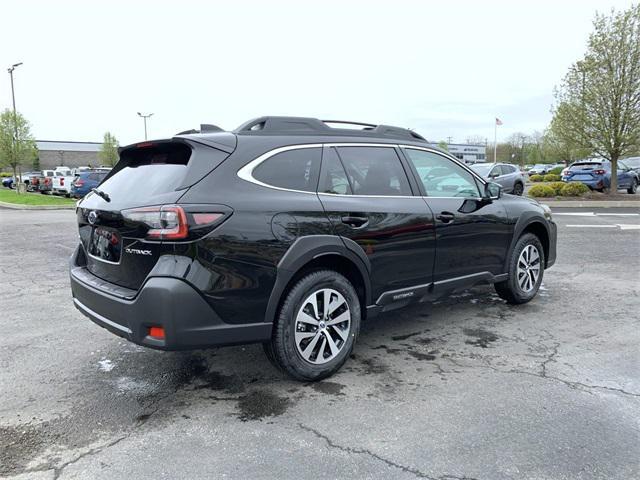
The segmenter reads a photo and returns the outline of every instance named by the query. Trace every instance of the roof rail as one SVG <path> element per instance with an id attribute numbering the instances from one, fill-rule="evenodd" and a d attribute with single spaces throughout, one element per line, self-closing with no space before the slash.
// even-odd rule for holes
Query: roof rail
<path id="1" fill-rule="evenodd" d="M 332 135 L 371 136 L 401 138 L 426 142 L 424 137 L 406 128 L 349 121 L 335 120 L 321 120 L 316 118 L 306 117 L 266 116 L 247 121 L 234 130 L 234 133 L 251 134 L 306 134 L 311 135 L 315 134 Z M 341 124 L 365 127 L 355 131 L 351 128 L 334 128 L 328 124 Z"/>

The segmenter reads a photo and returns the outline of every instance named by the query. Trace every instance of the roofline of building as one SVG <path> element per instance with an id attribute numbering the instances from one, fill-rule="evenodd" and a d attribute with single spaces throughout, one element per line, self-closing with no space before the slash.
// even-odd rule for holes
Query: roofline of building
<path id="1" fill-rule="evenodd" d="M 45 140 L 37 139 L 36 142 L 58 143 L 62 143 L 81 144 L 91 144 L 100 145 L 104 142 L 75 141 L 67 141 L 53 140 L 55 141 L 49 140 Z"/>

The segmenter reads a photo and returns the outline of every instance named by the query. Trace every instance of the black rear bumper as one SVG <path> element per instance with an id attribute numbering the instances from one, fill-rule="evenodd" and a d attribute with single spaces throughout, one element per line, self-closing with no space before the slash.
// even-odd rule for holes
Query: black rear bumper
<path id="1" fill-rule="evenodd" d="M 70 279 L 74 304 L 84 315 L 97 324 L 117 335 L 140 345 L 163 350 L 182 350 L 261 342 L 268 340 L 271 335 L 272 324 L 268 323 L 232 324 L 222 321 L 205 299 L 189 283 L 174 277 L 149 277 L 138 291 L 123 288 L 100 279 L 87 270 L 84 266 L 78 265 L 78 256 L 82 256 L 82 250 L 79 246 L 70 261 Z M 149 327 L 164 327 L 165 339 L 159 339 L 148 335 Z"/>
<path id="2" fill-rule="evenodd" d="M 548 222 L 549 240 L 549 246 L 548 257 L 546 263 L 546 268 L 550 268 L 554 264 L 556 260 L 557 250 L 557 226 L 554 222 L 550 221 Z"/>

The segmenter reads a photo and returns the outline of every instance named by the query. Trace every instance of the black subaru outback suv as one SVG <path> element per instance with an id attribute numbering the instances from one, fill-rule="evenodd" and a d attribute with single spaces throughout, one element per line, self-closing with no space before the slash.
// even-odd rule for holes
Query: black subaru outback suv
<path id="1" fill-rule="evenodd" d="M 348 124 L 293 117 L 264 117 L 247 122 L 231 133 L 204 124 L 199 131 L 184 132 L 170 139 L 135 144 L 121 149 L 119 162 L 96 190 L 79 203 L 77 210 L 80 242 L 71 260 L 70 273 L 74 305 L 85 315 L 109 331 L 141 345 L 164 350 L 193 349 L 262 341 L 269 360 L 299 380 L 317 380 L 337 372 L 352 351 L 362 320 L 416 302 L 431 301 L 447 293 L 482 283 L 492 283 L 501 297 L 517 305 L 535 297 L 545 270 L 556 261 L 556 228 L 548 208 L 530 199 L 501 194 L 500 186 L 486 181 L 445 152 L 430 147 L 422 137 L 409 130 L 384 125 Z"/>

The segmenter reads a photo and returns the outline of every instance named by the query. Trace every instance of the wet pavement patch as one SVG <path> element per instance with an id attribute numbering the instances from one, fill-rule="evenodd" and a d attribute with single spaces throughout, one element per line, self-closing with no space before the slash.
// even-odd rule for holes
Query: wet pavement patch
<path id="1" fill-rule="evenodd" d="M 372 350 L 380 350 L 382 349 L 386 351 L 386 353 L 391 354 L 401 353 L 405 351 L 405 349 L 397 348 L 391 348 L 386 345 L 383 344 L 376 347 L 373 347 Z"/>
<path id="2" fill-rule="evenodd" d="M 206 389 L 219 391 L 222 390 L 232 393 L 242 393 L 245 389 L 245 382 L 240 377 L 221 374 L 218 372 L 212 371 L 203 373 L 194 379 L 194 390 Z"/>
<path id="3" fill-rule="evenodd" d="M 432 361 L 436 359 L 436 356 L 432 354 L 423 353 L 414 351 L 408 351 L 408 354 L 413 357 L 419 360 Z"/>
<path id="4" fill-rule="evenodd" d="M 392 336 L 392 340 L 396 341 L 400 341 L 405 340 L 409 338 L 420 334 L 424 332 L 413 332 L 415 333 L 403 334 L 405 335 Z"/>
<path id="5" fill-rule="evenodd" d="M 291 406 L 291 400 L 285 397 L 279 396 L 271 392 L 263 390 L 257 390 L 239 398 L 237 407 L 240 412 L 238 418 L 244 422 L 252 420 L 261 420 L 266 417 L 273 417 L 281 415 Z"/>
<path id="6" fill-rule="evenodd" d="M 376 374 L 380 374 L 384 373 L 388 371 L 388 367 L 386 365 L 379 363 L 374 359 L 367 358 L 365 359 L 360 359 L 360 361 L 364 366 L 365 368 L 362 374 L 365 375 Z"/>
<path id="7" fill-rule="evenodd" d="M 488 348 L 489 345 L 499 339 L 498 335 L 493 332 L 482 329 L 483 328 L 471 329 L 466 328 L 462 330 L 466 336 L 474 338 L 474 340 L 467 339 L 464 343 L 471 345 L 483 348 Z"/>
<path id="8" fill-rule="evenodd" d="M 322 381 L 311 384 L 311 387 L 316 391 L 323 394 L 339 396 L 340 395 L 346 395 L 342 391 L 346 386 L 335 382 Z"/>

